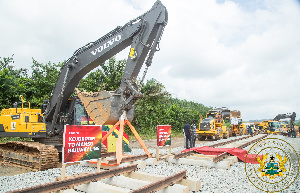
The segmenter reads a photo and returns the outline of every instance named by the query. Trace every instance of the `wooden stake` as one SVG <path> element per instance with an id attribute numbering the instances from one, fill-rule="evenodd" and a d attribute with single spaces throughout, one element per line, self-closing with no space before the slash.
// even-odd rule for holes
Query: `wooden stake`
<path id="1" fill-rule="evenodd" d="M 100 172 L 101 164 L 101 158 L 97 159 L 97 172 Z"/>
<path id="2" fill-rule="evenodd" d="M 156 152 L 156 158 L 158 162 L 159 160 L 159 147 L 157 147 Z"/>
<path id="3" fill-rule="evenodd" d="M 130 128 L 136 139 L 137 139 L 141 146 L 144 150 L 150 159 L 151 157 L 151 156 L 146 146 L 141 138 L 135 129 L 128 120 L 125 120 L 125 122 Z"/>
<path id="4" fill-rule="evenodd" d="M 102 143 L 115 129 L 116 129 L 116 127 L 120 125 L 120 121 L 118 121 L 109 131 L 102 139 Z"/>
<path id="5" fill-rule="evenodd" d="M 116 157 L 119 165 L 122 159 L 123 147 L 123 138 L 124 126 L 127 124 L 130 128 L 135 137 L 150 159 L 151 157 L 151 155 L 148 150 L 146 146 L 141 138 L 135 129 L 131 124 L 126 118 L 121 117 L 120 119 L 109 131 L 102 139 L 103 142 L 116 128 L 116 127 L 120 125 L 119 135 L 117 140 L 116 147 Z"/>
<path id="6" fill-rule="evenodd" d="M 120 164 L 122 159 L 123 147 L 123 138 L 124 124 L 124 120 L 122 119 L 118 122 L 120 122 L 120 126 L 118 138 L 116 144 L 116 154 L 117 164 Z"/>
<path id="7" fill-rule="evenodd" d="M 169 145 L 169 155 L 173 154 L 171 152 L 171 145 Z"/>
<path id="8" fill-rule="evenodd" d="M 61 173 L 62 171 L 61 176 L 61 180 L 64 180 L 65 176 L 66 171 L 65 173 L 67 164 L 66 163 L 62 163 L 62 169 Z"/>

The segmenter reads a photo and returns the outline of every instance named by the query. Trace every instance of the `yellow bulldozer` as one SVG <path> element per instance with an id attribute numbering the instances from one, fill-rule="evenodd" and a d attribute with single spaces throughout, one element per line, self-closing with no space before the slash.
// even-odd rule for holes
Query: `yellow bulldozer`
<path id="1" fill-rule="evenodd" d="M 223 120 L 224 114 L 222 114 L 223 109 L 221 108 L 211 109 L 206 115 L 206 118 L 202 120 L 200 120 L 199 127 L 196 131 L 196 132 L 198 139 L 198 140 L 202 141 L 206 139 L 213 139 L 213 138 L 217 140 L 222 138 L 226 139 L 229 135 L 229 133 L 225 125 L 224 118 Z"/>

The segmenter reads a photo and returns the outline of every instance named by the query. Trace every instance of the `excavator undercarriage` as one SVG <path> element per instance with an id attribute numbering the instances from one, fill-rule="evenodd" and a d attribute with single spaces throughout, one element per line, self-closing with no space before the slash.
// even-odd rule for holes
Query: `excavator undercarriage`
<path id="1" fill-rule="evenodd" d="M 51 145 L 47 145 L 36 142 L 27 142 L 15 141 L 11 141 L 0 145 L 0 159 L 5 163 L 29 168 L 33 170 L 45 170 L 57 167 L 59 160 L 59 156 L 58 151 L 55 147 Z"/>

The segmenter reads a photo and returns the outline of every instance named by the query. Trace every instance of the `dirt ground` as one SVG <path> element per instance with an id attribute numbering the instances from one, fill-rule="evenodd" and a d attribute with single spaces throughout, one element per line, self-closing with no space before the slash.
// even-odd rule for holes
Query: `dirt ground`
<path id="1" fill-rule="evenodd" d="M 19 174 L 31 172 L 32 171 L 24 168 L 22 168 L 12 166 L 4 165 L 1 163 L 0 164 L 0 177 L 3 176 L 11 176 Z"/>

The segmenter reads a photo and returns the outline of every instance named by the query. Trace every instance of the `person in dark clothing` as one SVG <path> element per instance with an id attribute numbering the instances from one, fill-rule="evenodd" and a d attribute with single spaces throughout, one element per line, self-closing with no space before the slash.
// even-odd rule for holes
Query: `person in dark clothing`
<path id="1" fill-rule="evenodd" d="M 192 136 L 191 134 L 192 142 L 192 146 L 190 147 L 195 147 L 196 137 L 197 139 L 196 129 L 195 120 L 193 120 L 191 126 Z"/>
<path id="2" fill-rule="evenodd" d="M 295 138 L 296 138 L 296 131 L 294 127 L 292 129 L 292 137 Z"/>
<path id="3" fill-rule="evenodd" d="M 190 128 L 189 122 L 186 122 L 185 126 L 184 124 L 184 131 L 186 139 L 186 149 L 188 149 L 192 147 L 192 139 L 191 141 L 192 134 Z"/>
<path id="4" fill-rule="evenodd" d="M 289 126 L 288 131 L 288 137 L 291 137 L 291 128 Z"/>

